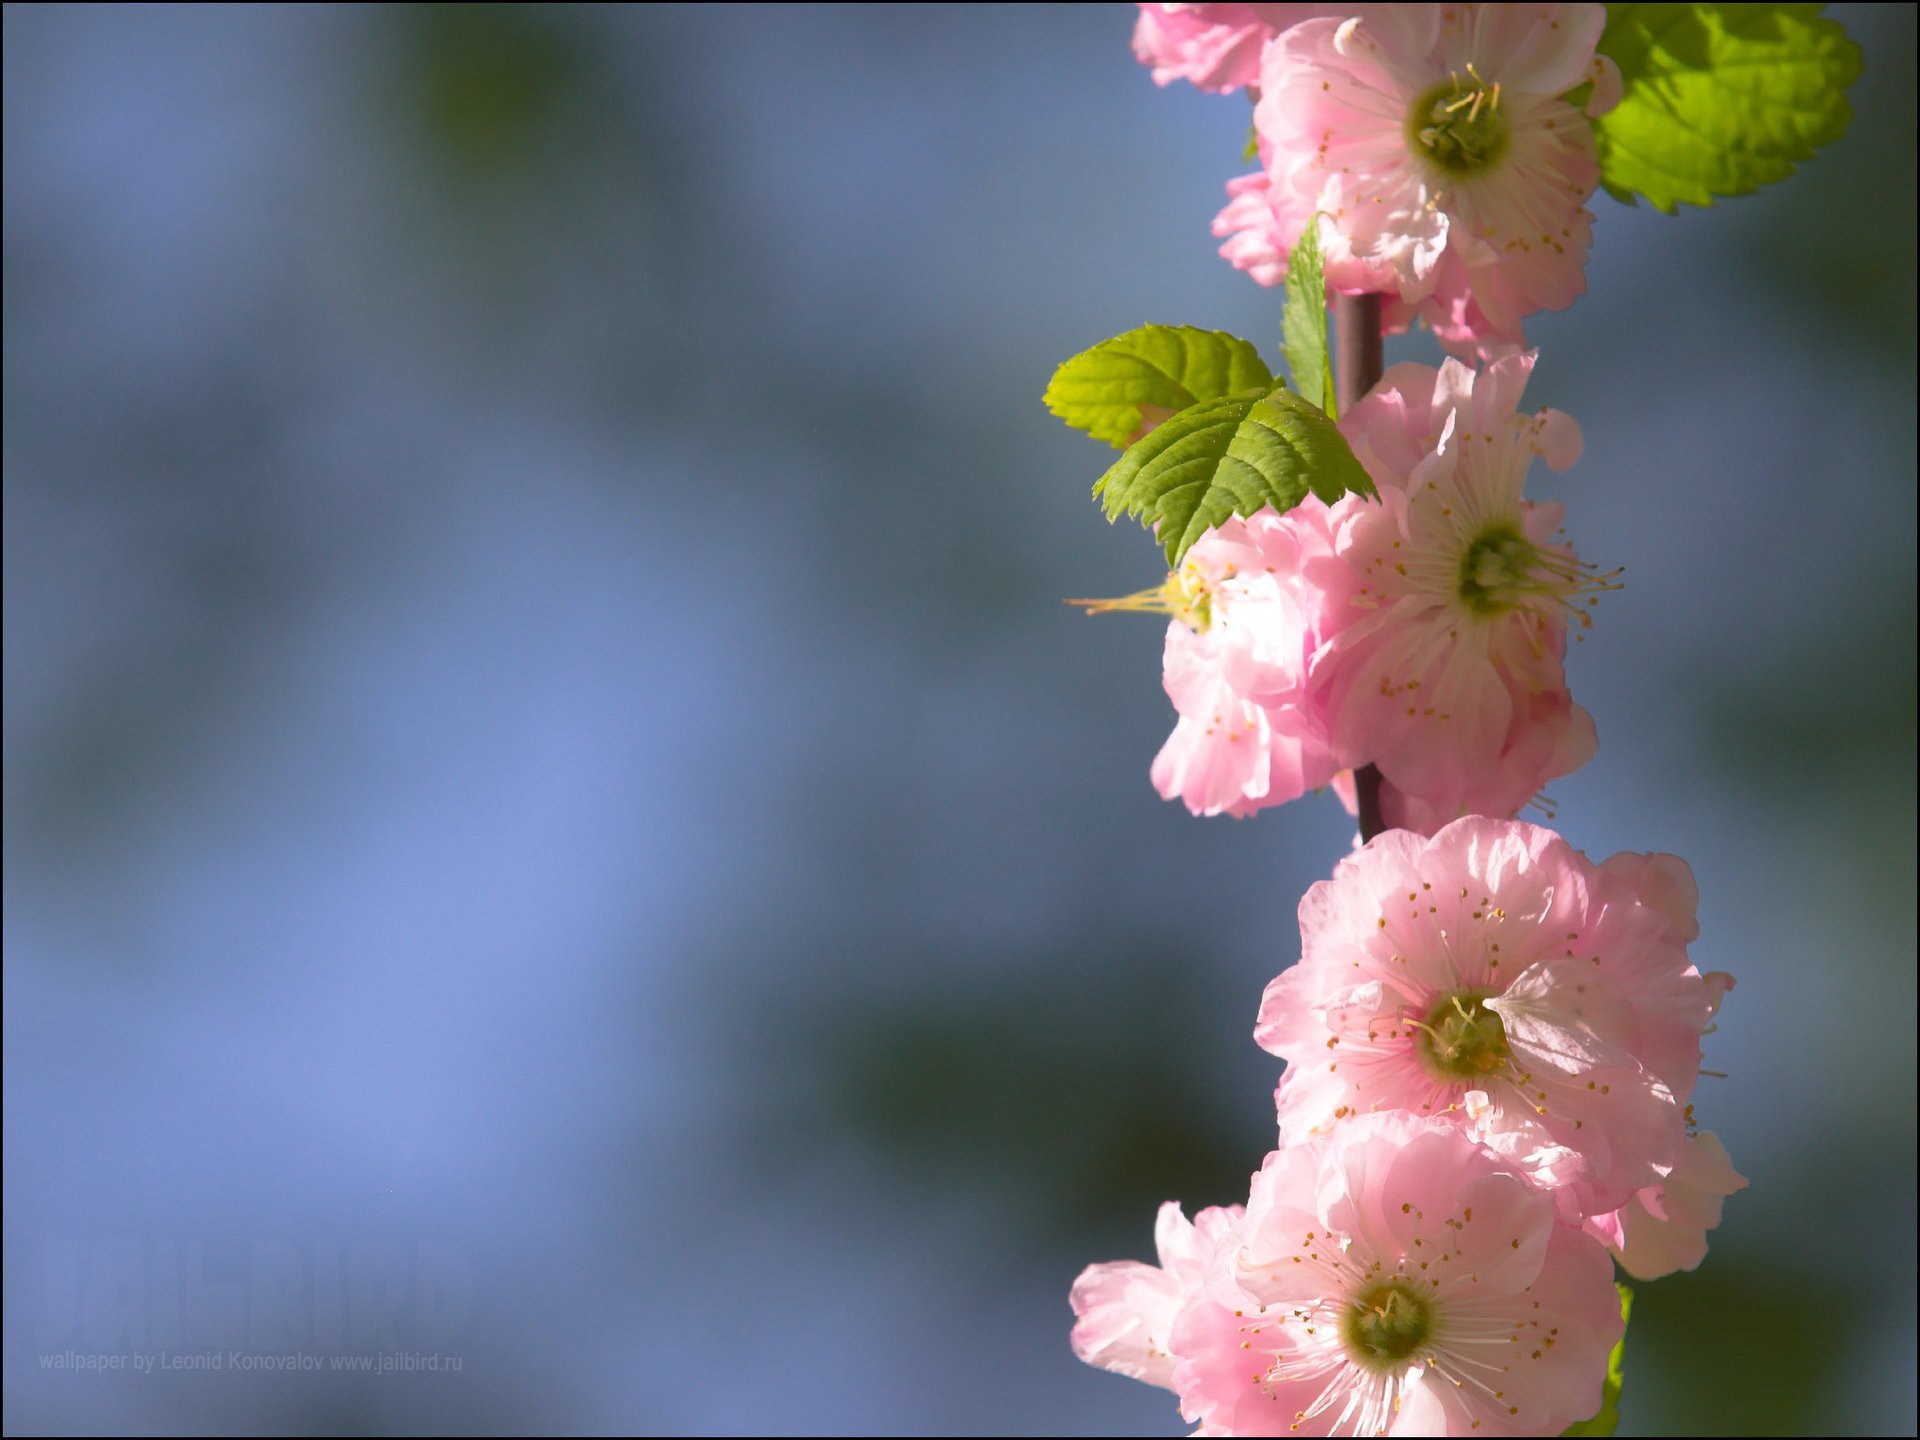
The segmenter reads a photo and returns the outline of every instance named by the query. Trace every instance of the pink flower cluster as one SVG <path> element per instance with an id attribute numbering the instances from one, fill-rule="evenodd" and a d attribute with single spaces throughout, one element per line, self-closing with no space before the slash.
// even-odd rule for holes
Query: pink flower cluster
<path id="1" fill-rule="evenodd" d="M 1523 344 L 1522 319 L 1534 311 L 1563 309 L 1582 293 L 1593 216 L 1583 207 L 1600 180 L 1589 119 L 1611 110 L 1621 94 L 1618 68 L 1594 50 L 1606 21 L 1600 4 L 1302 5 L 1142 5 L 1133 47 L 1161 84 L 1183 77 L 1208 90 L 1253 92 L 1260 170 L 1228 183 L 1229 203 L 1214 222 L 1224 257 L 1266 286 L 1280 283 L 1305 227 L 1318 221 L 1328 283 L 1337 292 L 1382 294 L 1386 328 L 1403 330 L 1417 316 L 1451 349 L 1491 355 Z M 1585 87 L 1584 112 L 1564 97 Z"/>
<path id="2" fill-rule="evenodd" d="M 1074 1348 L 1083 1361 L 1174 1390 L 1185 1418 L 1211 1435 L 1552 1435 L 1598 1411 L 1609 1351 L 1623 1333 L 1612 1260 L 1643 1279 L 1698 1264 L 1725 1197 L 1745 1184 L 1712 1134 L 1689 1132 L 1702 1037 L 1732 980 L 1694 968 L 1686 947 L 1697 934 L 1692 873 L 1676 856 L 1626 854 L 1595 865 L 1551 832 L 1522 822 L 1468 817 L 1429 837 L 1389 830 L 1346 859 L 1301 901 L 1302 958 L 1267 987 L 1255 1037 L 1289 1063 L 1277 1094 L 1280 1144 L 1254 1177 L 1246 1207 L 1203 1210 L 1190 1225 L 1175 1204 L 1163 1207 L 1157 1232 L 1159 1262 L 1092 1265 L 1073 1286 Z"/>
<path id="3" fill-rule="evenodd" d="M 1387 823 L 1429 833 L 1464 813 L 1513 815 L 1546 783 L 1583 765 L 1596 750 L 1592 720 L 1569 696 L 1563 665 L 1569 628 L 1589 624 L 1583 605 L 1610 584 L 1555 539 L 1561 509 L 1523 498 L 1524 475 L 1535 456 L 1562 470 L 1580 453 L 1579 428 L 1559 411 L 1520 414 L 1518 403 L 1535 356 L 1507 356 L 1477 374 L 1460 363 L 1397 366 L 1340 424 L 1380 491 L 1377 504 L 1350 495 L 1331 507 L 1311 497 L 1289 513 L 1231 520 L 1197 542 L 1152 605 L 1170 614 L 1163 677 L 1179 718 L 1151 773 L 1162 796 L 1180 796 L 1194 813 L 1244 816 L 1330 783 L 1352 795 L 1345 771 L 1372 762 L 1384 777 L 1382 800 Z"/>

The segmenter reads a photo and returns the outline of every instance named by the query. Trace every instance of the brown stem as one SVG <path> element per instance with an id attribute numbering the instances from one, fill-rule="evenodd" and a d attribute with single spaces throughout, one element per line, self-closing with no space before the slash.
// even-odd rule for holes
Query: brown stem
<path id="1" fill-rule="evenodd" d="M 1354 781 L 1359 835 L 1363 844 L 1386 830 L 1381 809 L 1382 774 L 1373 763 L 1355 768 Z"/>
<path id="2" fill-rule="evenodd" d="M 1383 372 L 1383 352 L 1379 294 L 1335 295 L 1334 310 L 1337 367 L 1336 380 L 1338 403 L 1344 414 L 1379 381 Z"/>
<path id="3" fill-rule="evenodd" d="M 1336 295 L 1333 302 L 1337 368 L 1336 373 L 1337 398 L 1341 412 L 1346 413 L 1378 382 L 1383 372 L 1383 352 L 1379 294 Z M 1385 829 L 1381 809 L 1381 776 L 1378 767 L 1370 763 L 1355 768 L 1354 777 L 1360 841 L 1369 841 Z"/>

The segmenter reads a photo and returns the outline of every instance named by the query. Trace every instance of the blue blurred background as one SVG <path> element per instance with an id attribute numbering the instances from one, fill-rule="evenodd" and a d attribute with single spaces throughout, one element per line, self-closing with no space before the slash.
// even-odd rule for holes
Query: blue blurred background
<path id="1" fill-rule="evenodd" d="M 1179 1433 L 1170 1396 L 1078 1366 L 1066 1347 L 1068 1282 L 1089 1260 L 1147 1255 L 1157 1201 L 1231 1202 L 1270 1143 L 1273 1064 L 1249 1038 L 1260 987 L 1298 952 L 1294 904 L 1351 840 L 1331 797 L 1239 822 L 1197 821 L 1153 796 L 1145 771 L 1169 724 L 1153 621 L 1084 618 L 1059 597 L 1129 592 L 1157 578 L 1147 537 L 1102 524 L 1086 493 L 1105 452 L 1048 417 L 1038 395 L 1060 358 L 1148 319 L 1277 336 L 1277 301 L 1215 258 L 1207 228 L 1246 136 L 1245 102 L 1156 87 L 1129 54 L 1130 6 L 7 8 L 5 22 L 5 1426 L 10 1433 L 751 1432 Z M 1644 1289 L 1634 1318 L 1625 1433 L 1911 1433 L 1915 1423 L 1915 138 L 1913 6 L 1838 6 L 1869 54 L 1850 137 L 1773 192 L 1674 219 L 1600 200 L 1588 299 L 1533 328 L 1545 351 L 1532 394 L 1586 424 L 1586 458 L 1537 489 L 1565 500 L 1582 554 L 1629 571 L 1571 670 L 1603 738 L 1599 760 L 1555 789 L 1563 830 L 1586 850 L 1673 849 L 1700 875 L 1704 966 L 1738 973 L 1698 1106 L 1748 1176 L 1703 1270 Z M 74 1370 L 157 1353 L 440 1356 L 437 1372 Z"/>

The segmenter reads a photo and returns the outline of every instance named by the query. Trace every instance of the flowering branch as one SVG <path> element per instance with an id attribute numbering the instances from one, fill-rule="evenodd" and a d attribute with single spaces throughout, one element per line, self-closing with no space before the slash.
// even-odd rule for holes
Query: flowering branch
<path id="1" fill-rule="evenodd" d="M 1567 688 L 1566 646 L 1620 575 L 1583 562 L 1561 531 L 1562 507 L 1523 494 L 1533 460 L 1563 471 L 1580 457 L 1581 428 L 1565 413 L 1519 406 L 1539 353 L 1523 349 L 1522 320 L 1584 294 L 1596 188 L 1670 209 L 1777 181 L 1843 129 L 1859 48 L 1811 6 L 1396 5 L 1357 7 L 1143 4 L 1134 45 L 1157 79 L 1253 97 L 1257 173 L 1234 180 L 1215 227 L 1223 256 L 1265 286 L 1283 283 L 1284 384 L 1244 339 L 1189 327 L 1140 326 L 1063 364 L 1045 398 L 1062 420 L 1123 451 L 1094 489 L 1111 519 L 1130 514 L 1154 533 L 1172 570 L 1158 585 L 1120 600 L 1074 603 L 1167 616 L 1163 683 L 1179 719 L 1150 771 L 1156 789 L 1200 815 L 1247 816 L 1331 785 L 1357 814 L 1361 845 L 1301 900 L 1299 957 L 1267 985 L 1253 1038 L 1287 1064 L 1275 1097 L 1278 1137 L 1242 1205 L 1160 1213 L 1157 1266 L 1128 1261 L 1089 1266 L 1073 1288 L 1074 1350 L 1084 1361 L 1173 1390 L 1205 1435 L 1610 1435 L 1617 1420 L 1628 1298 L 1613 1265 L 1644 1281 L 1700 1264 L 1725 1199 L 1746 1185 L 1690 1103 L 1712 1021 L 1733 980 L 1693 963 L 1698 889 L 1678 856 L 1626 852 L 1598 862 L 1516 812 L 1597 752 L 1594 723 Z M 1382 335 L 1420 323 L 1451 353 L 1439 367 L 1383 364 Z M 1329 291 L 1338 368 L 1327 365 Z"/>

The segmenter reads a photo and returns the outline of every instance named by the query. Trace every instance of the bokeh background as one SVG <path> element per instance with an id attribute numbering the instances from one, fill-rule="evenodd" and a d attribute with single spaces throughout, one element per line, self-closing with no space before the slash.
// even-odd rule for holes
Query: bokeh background
<path id="1" fill-rule="evenodd" d="M 1215 258 L 1207 227 L 1247 132 L 1244 102 L 1155 87 L 1129 54 L 1130 6 L 7 8 L 5 19 L 5 1426 L 10 1433 L 731 1432 L 1178 1434 L 1170 1396 L 1080 1367 L 1066 1349 L 1068 1283 L 1089 1260 L 1148 1255 L 1154 1205 L 1233 1201 L 1270 1143 L 1273 1064 L 1249 1038 L 1261 985 L 1296 954 L 1295 902 L 1351 839 L 1331 797 L 1238 822 L 1195 820 L 1152 795 L 1146 765 L 1169 725 L 1154 621 L 1086 618 L 1059 600 L 1152 584 L 1155 549 L 1087 500 L 1104 452 L 1046 416 L 1038 395 L 1060 358 L 1147 319 L 1277 337 L 1277 301 Z M 1701 965 L 1737 972 L 1699 1107 L 1747 1175 L 1703 1270 L 1644 1289 L 1635 1313 L 1623 1434 L 1911 1433 L 1915 1423 L 1915 9 L 1837 6 L 1869 53 L 1850 136 L 1775 191 L 1673 219 L 1600 199 L 1588 299 L 1533 328 L 1545 351 L 1532 396 L 1585 422 L 1586 458 L 1539 491 L 1565 500 L 1583 554 L 1629 571 L 1571 672 L 1603 738 L 1598 761 L 1555 788 L 1562 828 L 1586 850 L 1674 849 L 1702 883 Z M 378 1349 L 459 1356 L 460 1373 L 75 1373 L 42 1359 L 223 1346 L 331 1355 Z"/>

